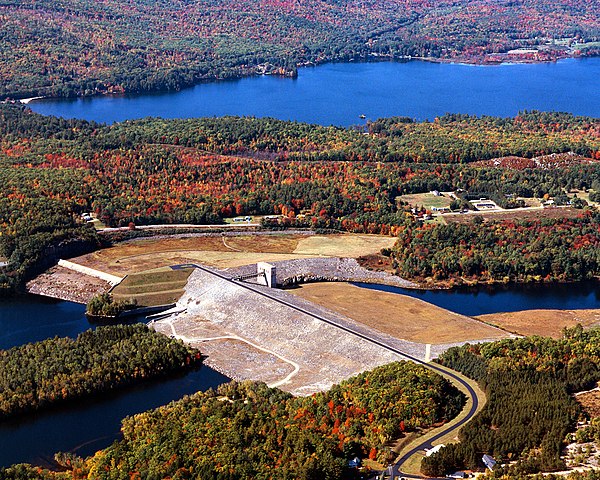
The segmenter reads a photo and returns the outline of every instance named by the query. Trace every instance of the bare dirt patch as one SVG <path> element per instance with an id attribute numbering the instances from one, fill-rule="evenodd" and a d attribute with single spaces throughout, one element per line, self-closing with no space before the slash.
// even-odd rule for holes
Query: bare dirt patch
<path id="1" fill-rule="evenodd" d="M 509 336 L 504 332 L 472 319 L 438 307 L 418 299 L 398 294 L 365 289 L 346 283 L 315 283 L 303 285 L 299 288 L 290 291 L 310 301 L 344 315 L 358 322 L 398 338 L 414 342 L 440 344 L 487 339 L 497 339 Z"/>
<path id="2" fill-rule="evenodd" d="M 590 309 L 588 310 L 530 310 L 515 312 L 490 314 L 477 317 L 481 321 L 494 325 L 511 332 L 525 336 L 534 335 L 546 336 L 554 338 L 560 338 L 563 327 L 571 327 L 580 324 L 585 327 L 600 325 L 600 310 Z"/>
<path id="3" fill-rule="evenodd" d="M 28 292 L 69 301 L 85 304 L 95 296 L 109 290 L 111 285 L 103 280 L 59 266 L 56 266 L 27 283 L 26 288 Z"/>
<path id="4" fill-rule="evenodd" d="M 575 396 L 576 400 L 581 404 L 583 408 L 586 412 L 591 418 L 600 417 L 600 390 L 594 390 L 589 392 L 584 393 Z"/>

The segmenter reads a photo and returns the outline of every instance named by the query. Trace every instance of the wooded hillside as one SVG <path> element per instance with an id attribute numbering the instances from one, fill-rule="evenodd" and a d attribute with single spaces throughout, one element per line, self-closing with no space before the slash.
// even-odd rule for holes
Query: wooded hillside
<path id="1" fill-rule="evenodd" d="M 68 96 L 113 92 L 138 92 L 179 89 L 199 82 L 262 73 L 294 76 L 298 65 L 331 61 L 413 57 L 427 57 L 475 62 L 494 62 L 516 59 L 494 55 L 522 47 L 539 47 L 539 53 L 516 56 L 517 60 L 535 61 L 598 53 L 600 16 L 597 1 L 525 0 L 514 1 L 470 0 L 388 0 L 360 2 L 353 0 L 276 0 L 228 1 L 222 0 L 133 1 L 111 0 L 100 2 L 90 0 L 0 0 L 0 96 L 30 97 L 39 95 Z"/>
<path id="2" fill-rule="evenodd" d="M 384 446 L 387 441 L 413 429 L 451 418 L 457 414 L 463 403 L 462 395 L 443 378 L 424 367 L 406 361 L 387 365 L 359 375 L 334 387 L 330 391 L 303 398 L 296 398 L 260 383 L 249 382 L 224 384 L 215 391 L 195 394 L 163 407 L 128 418 L 123 421 L 123 440 L 87 459 L 72 459 L 68 462 L 73 471 L 66 474 L 37 471 L 31 467 L 0 468 L 0 476 L 5 480 L 27 478 L 33 474 L 43 478 L 111 479 L 132 478 L 164 478 L 265 479 L 269 478 L 331 480 L 350 478 L 347 461 L 355 457 L 385 459 L 389 452 Z"/>

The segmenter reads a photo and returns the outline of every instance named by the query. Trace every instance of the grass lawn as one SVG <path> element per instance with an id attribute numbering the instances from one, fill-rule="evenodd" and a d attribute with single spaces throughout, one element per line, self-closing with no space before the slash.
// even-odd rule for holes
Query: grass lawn
<path id="1" fill-rule="evenodd" d="M 431 193 L 424 193 L 420 194 L 415 194 L 403 195 L 398 198 L 405 202 L 414 207 L 418 206 L 422 206 L 426 209 L 430 209 L 434 207 L 438 208 L 443 207 L 447 207 L 451 204 L 453 199 L 448 196 L 437 196 Z"/>
<path id="2" fill-rule="evenodd" d="M 129 299 L 133 299 L 137 301 L 138 306 L 155 306 L 171 304 L 175 302 L 183 295 L 185 286 L 189 276 L 192 272 L 193 268 L 177 270 L 172 270 L 168 267 L 129 275 L 111 291 L 116 300 Z"/>

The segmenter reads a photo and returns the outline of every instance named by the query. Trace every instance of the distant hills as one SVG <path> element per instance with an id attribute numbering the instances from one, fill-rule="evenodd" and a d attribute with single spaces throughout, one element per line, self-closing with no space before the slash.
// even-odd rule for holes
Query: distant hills
<path id="1" fill-rule="evenodd" d="M 196 0 L 155 1 L 149 0 L 59 0 L 24 0 L 20 1 L 0 1 L 0 97 L 71 96 L 113 92 L 138 92 L 179 89 L 203 81 L 257 74 L 296 75 L 296 68 L 305 64 L 364 59 L 417 57 L 483 63 L 510 61 L 545 61 L 568 56 L 598 54 L 600 46 L 600 9 L 597 0 L 383 0 L 379 1 L 313 0 Z"/>

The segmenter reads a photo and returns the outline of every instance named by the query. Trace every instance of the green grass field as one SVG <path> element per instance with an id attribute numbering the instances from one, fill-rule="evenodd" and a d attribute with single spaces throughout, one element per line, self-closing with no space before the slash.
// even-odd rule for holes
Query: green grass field
<path id="1" fill-rule="evenodd" d="M 113 297 L 117 300 L 128 300 L 132 299 L 136 301 L 138 306 L 143 307 L 165 305 L 174 303 L 183 295 L 185 286 L 189 276 L 192 272 L 193 268 L 177 270 L 172 270 L 169 268 L 161 268 L 134 274 L 130 274 L 118 285 L 112 291 Z"/>
<path id="2" fill-rule="evenodd" d="M 448 196 L 437 196 L 431 193 L 424 193 L 420 194 L 413 194 L 403 195 L 398 198 L 405 202 L 414 207 L 421 206 L 426 209 L 430 209 L 434 207 L 438 208 L 443 207 L 447 207 L 451 204 L 453 199 Z"/>

